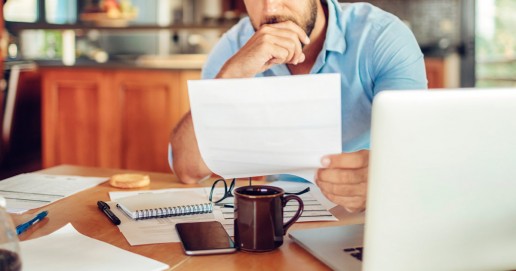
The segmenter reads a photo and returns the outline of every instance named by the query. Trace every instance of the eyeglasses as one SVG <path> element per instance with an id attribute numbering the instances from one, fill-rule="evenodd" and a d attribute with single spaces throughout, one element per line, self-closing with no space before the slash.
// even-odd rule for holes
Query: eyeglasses
<path id="1" fill-rule="evenodd" d="M 235 187 L 236 178 L 233 178 L 228 186 L 226 179 L 219 179 L 214 182 L 211 188 L 210 192 L 209 199 L 214 205 L 221 206 L 225 208 L 234 208 L 233 200 L 228 200 L 226 199 L 234 197 L 232 192 Z M 252 184 L 252 177 L 248 178 L 250 187 Z"/>
<path id="2" fill-rule="evenodd" d="M 233 178 L 229 186 L 229 188 L 225 179 L 219 179 L 214 182 L 211 188 L 210 194 L 209 197 L 209 201 L 216 205 L 223 205 L 222 201 L 233 196 L 232 192 L 234 188 L 236 180 L 236 178 Z"/>
<path id="3" fill-rule="evenodd" d="M 225 200 L 234 196 L 232 192 L 235 188 L 236 178 L 233 178 L 228 187 L 228 185 L 225 179 L 219 179 L 215 181 L 212 185 L 210 192 L 209 199 L 210 202 L 216 205 L 225 207 L 229 208 L 233 208 L 233 201 L 229 202 Z M 285 192 L 285 195 L 301 195 L 306 193 L 310 191 L 310 186 L 298 192 Z M 249 186 L 251 186 L 252 178 L 249 178 Z"/>

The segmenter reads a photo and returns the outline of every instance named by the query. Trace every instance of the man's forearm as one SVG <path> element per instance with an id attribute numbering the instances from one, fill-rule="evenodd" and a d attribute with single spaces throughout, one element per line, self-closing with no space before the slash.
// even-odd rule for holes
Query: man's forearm
<path id="1" fill-rule="evenodd" d="M 172 146 L 174 172 L 181 182 L 188 183 L 195 183 L 199 180 L 211 174 L 211 172 L 206 165 L 201 157 L 194 131 L 191 114 L 189 111 L 174 129 L 170 137 L 170 141 Z"/>

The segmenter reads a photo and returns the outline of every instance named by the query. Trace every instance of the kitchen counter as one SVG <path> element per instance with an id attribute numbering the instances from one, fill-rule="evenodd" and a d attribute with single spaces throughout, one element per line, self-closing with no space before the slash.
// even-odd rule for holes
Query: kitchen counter
<path id="1" fill-rule="evenodd" d="M 450 44 L 445 41 L 441 42 L 439 42 L 431 44 L 421 45 L 420 46 L 422 53 L 426 56 L 424 57 L 441 58 L 445 58 L 449 56 L 457 53 L 461 53 L 464 49 L 464 45 L 462 44 Z"/>
<path id="2" fill-rule="evenodd" d="M 110 60 L 105 63 L 99 63 L 90 59 L 82 58 L 77 59 L 74 65 L 66 65 L 60 60 L 33 60 L 39 67 L 46 68 L 84 68 L 107 69 L 147 69 L 170 70 L 200 70 L 205 62 L 207 55 L 201 54 L 183 54 L 181 55 L 158 56 L 154 55 L 145 55 L 132 59 L 116 59 Z"/>
<path id="3" fill-rule="evenodd" d="M 74 65 L 66 65 L 60 60 L 33 60 L 39 67 L 60 68 L 84 68 L 107 69 L 146 69 L 169 70 L 201 70 L 207 58 L 207 54 L 176 54 L 174 55 L 161 56 L 155 55 L 145 55 L 134 57 L 113 57 L 105 63 L 99 63 L 93 60 L 86 58 L 77 58 Z M 438 58 L 444 58 L 455 53 L 461 49 L 457 46 L 451 46 L 446 48 L 442 48 L 436 45 L 426 45 L 420 47 L 425 57 Z M 10 62 L 8 61 L 6 65 Z"/>

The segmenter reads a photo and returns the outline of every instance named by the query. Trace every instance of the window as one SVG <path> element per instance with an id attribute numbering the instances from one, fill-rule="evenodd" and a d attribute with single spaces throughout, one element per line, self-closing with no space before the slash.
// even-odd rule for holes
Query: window
<path id="1" fill-rule="evenodd" d="M 516 87 L 516 33 L 513 28 L 516 24 L 516 1 L 512 0 L 477 0 L 476 28 L 477 33 L 476 38 L 476 51 L 477 81 L 476 85 L 479 87 Z"/>
<path id="2" fill-rule="evenodd" d="M 9 0 L 5 3 L 4 10 L 5 20 L 9 22 L 13 22 L 34 23 L 38 21 L 41 12 L 38 8 L 38 0 Z M 65 24 L 69 23 L 72 24 L 76 22 L 77 2 L 69 0 L 45 0 L 45 16 L 47 23 L 56 24 Z"/>
<path id="3" fill-rule="evenodd" d="M 77 1 L 63 0 L 45 0 L 45 7 L 46 19 L 48 23 L 55 24 L 72 24 L 76 22 L 77 5 Z"/>
<path id="4" fill-rule="evenodd" d="M 36 22 L 38 18 L 37 0 L 10 0 L 5 3 L 4 8 L 4 17 L 6 21 L 19 22 Z"/>

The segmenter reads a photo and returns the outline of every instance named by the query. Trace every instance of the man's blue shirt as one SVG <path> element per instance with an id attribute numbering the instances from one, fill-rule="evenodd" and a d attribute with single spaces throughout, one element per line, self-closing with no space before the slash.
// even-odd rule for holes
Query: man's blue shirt
<path id="1" fill-rule="evenodd" d="M 369 148 L 370 140 L 370 129 L 372 102 L 375 95 L 384 90 L 427 89 L 427 82 L 423 55 L 414 36 L 408 27 L 395 16 L 367 3 L 339 3 L 335 0 L 327 0 L 328 12 L 326 39 L 322 48 L 310 73 L 341 73 L 342 134 L 343 152 L 351 152 Z M 247 16 L 222 36 L 218 43 L 212 50 L 203 68 L 202 79 L 211 79 L 215 77 L 226 61 L 242 48 L 255 32 Z M 292 75 L 285 64 L 274 66 L 256 77 L 268 76 Z M 281 176 L 283 180 L 292 178 Z M 320 86 L 325 86 L 323 81 Z"/>
<path id="2" fill-rule="evenodd" d="M 328 17 L 326 39 L 322 49 L 310 73 L 341 73 L 342 131 L 343 152 L 350 152 L 369 148 L 371 111 L 373 97 L 382 90 L 427 89 L 427 83 L 423 55 L 412 33 L 405 24 L 395 16 L 366 3 L 339 3 L 335 0 L 328 0 Z M 211 52 L 203 68 L 202 79 L 208 79 L 214 78 L 226 61 L 242 48 L 255 32 L 247 16 L 221 37 L 218 43 Z M 255 76 L 259 77 L 266 76 L 292 75 L 285 64 L 275 66 Z"/>

